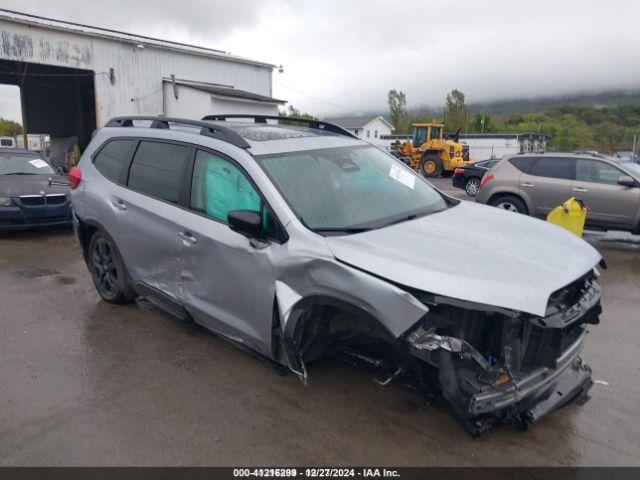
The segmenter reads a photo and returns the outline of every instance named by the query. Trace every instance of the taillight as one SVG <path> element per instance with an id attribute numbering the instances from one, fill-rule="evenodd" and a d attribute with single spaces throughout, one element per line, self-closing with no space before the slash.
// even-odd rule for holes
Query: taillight
<path id="1" fill-rule="evenodd" d="M 82 174 L 81 170 L 77 167 L 73 166 L 70 170 L 68 174 L 69 184 L 71 189 L 76 189 L 80 183 L 82 179 Z"/>
<path id="2" fill-rule="evenodd" d="M 479 189 L 482 189 L 487 183 L 493 179 L 494 179 L 494 176 L 490 174 L 489 175 L 485 174 L 482 179 L 479 186 Z"/>
<path id="3" fill-rule="evenodd" d="M 456 168 L 454 171 L 454 175 L 458 175 L 464 173 L 464 169 L 462 168 Z"/>

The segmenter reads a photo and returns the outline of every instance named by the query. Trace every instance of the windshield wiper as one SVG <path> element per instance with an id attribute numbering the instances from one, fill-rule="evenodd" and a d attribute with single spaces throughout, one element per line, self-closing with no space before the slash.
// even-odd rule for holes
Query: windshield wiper
<path id="1" fill-rule="evenodd" d="M 372 228 L 358 227 L 345 227 L 343 228 L 322 228 L 312 230 L 318 233 L 360 233 L 372 230 Z"/>
<path id="2" fill-rule="evenodd" d="M 13 172 L 4 174 L 5 175 L 38 175 L 37 173 L 25 172 Z"/>

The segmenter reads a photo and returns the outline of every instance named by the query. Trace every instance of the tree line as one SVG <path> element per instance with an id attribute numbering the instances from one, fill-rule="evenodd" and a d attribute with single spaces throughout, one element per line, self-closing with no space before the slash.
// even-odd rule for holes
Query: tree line
<path id="1" fill-rule="evenodd" d="M 471 115 L 463 92 L 455 89 L 447 95 L 444 111 L 441 118 L 435 119 L 445 123 L 447 132 L 453 133 L 459 129 L 463 133 L 539 133 L 549 136 L 548 148 L 560 151 L 595 150 L 605 153 L 610 153 L 620 150 L 630 150 L 635 135 L 640 135 L 640 102 L 629 102 L 611 106 L 597 107 L 590 105 L 575 105 L 569 104 L 552 107 L 541 113 L 520 113 L 516 112 L 494 115 L 479 112 Z M 402 91 L 392 90 L 388 92 L 389 117 L 396 128 L 396 133 L 410 133 L 412 123 L 433 121 L 434 115 L 409 115 L 406 106 L 406 96 Z"/>

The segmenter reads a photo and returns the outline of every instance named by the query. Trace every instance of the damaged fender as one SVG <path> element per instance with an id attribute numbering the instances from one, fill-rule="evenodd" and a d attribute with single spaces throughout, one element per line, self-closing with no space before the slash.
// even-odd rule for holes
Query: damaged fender
<path id="1" fill-rule="evenodd" d="M 394 339 L 402 335 L 429 312 L 429 308 L 407 292 L 377 278 L 329 258 L 324 259 L 313 256 L 301 262 L 299 257 L 280 264 L 275 290 L 282 336 L 285 349 L 285 358 L 290 369 L 306 382 L 306 372 L 299 354 L 295 349 L 294 336 L 302 315 L 310 308 L 316 306 L 332 306 L 367 317 L 378 324 Z"/>

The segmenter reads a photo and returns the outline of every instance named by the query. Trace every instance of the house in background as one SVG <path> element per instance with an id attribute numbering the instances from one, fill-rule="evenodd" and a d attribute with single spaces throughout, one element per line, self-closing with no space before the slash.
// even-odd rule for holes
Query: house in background
<path id="1" fill-rule="evenodd" d="M 380 147 L 384 147 L 388 142 L 384 141 L 381 137 L 390 135 L 394 127 L 381 116 L 371 115 L 369 116 L 345 117 L 337 117 L 325 118 L 324 121 L 338 125 L 344 128 L 354 134 L 358 137 Z"/>

